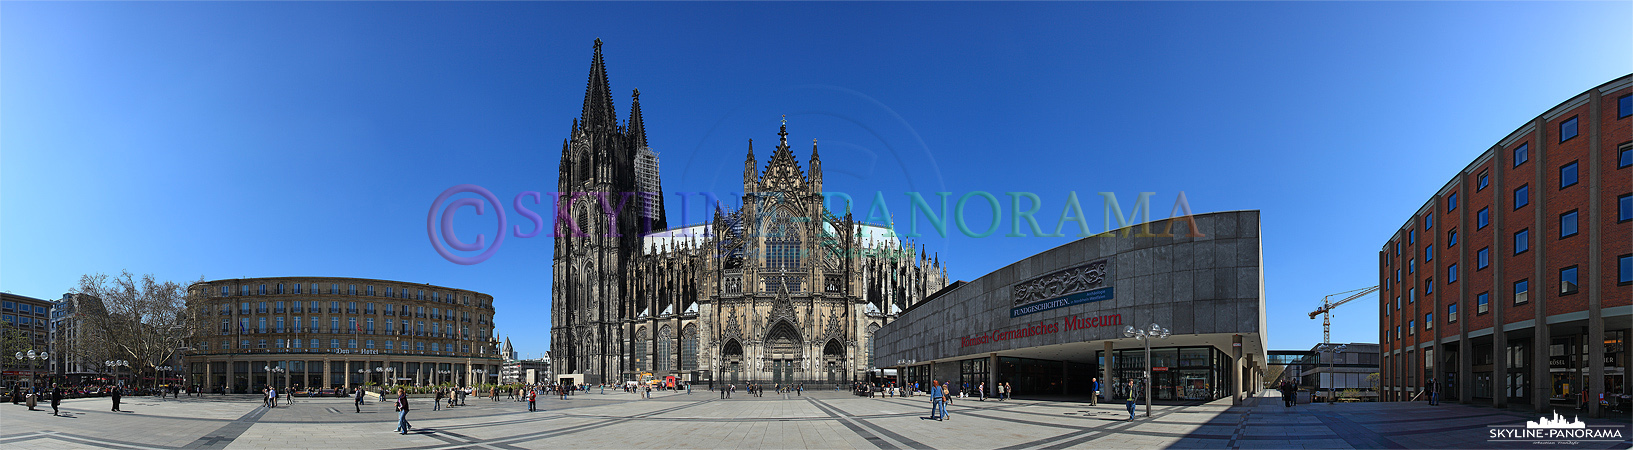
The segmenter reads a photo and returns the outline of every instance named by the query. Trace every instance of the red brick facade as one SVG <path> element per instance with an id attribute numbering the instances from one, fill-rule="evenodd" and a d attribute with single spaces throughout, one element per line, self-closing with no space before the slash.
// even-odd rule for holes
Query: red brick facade
<path id="1" fill-rule="evenodd" d="M 1431 379 L 1451 399 L 1505 406 L 1510 401 L 1529 401 L 1540 410 L 1550 402 L 1568 401 L 1580 392 L 1625 392 L 1624 375 L 1606 376 L 1605 364 L 1626 365 L 1626 329 L 1607 329 L 1605 318 L 1626 316 L 1633 301 L 1633 286 L 1621 280 L 1621 257 L 1633 253 L 1633 221 L 1619 220 L 1619 197 L 1633 193 L 1633 167 L 1620 167 L 1619 150 L 1633 145 L 1633 117 L 1625 116 L 1619 98 L 1633 94 L 1632 74 L 1591 89 L 1534 118 L 1495 144 L 1437 192 L 1391 236 L 1379 253 L 1381 368 L 1380 392 L 1384 401 L 1418 400 Z M 1615 347 L 1588 344 L 1619 339 Z M 1577 355 L 1561 348 L 1588 348 Z M 1483 293 L 1488 303 L 1482 312 L 1479 300 Z M 1525 291 L 1517 290 L 1516 282 L 1525 282 Z M 1575 283 L 1565 280 L 1574 271 Z"/>

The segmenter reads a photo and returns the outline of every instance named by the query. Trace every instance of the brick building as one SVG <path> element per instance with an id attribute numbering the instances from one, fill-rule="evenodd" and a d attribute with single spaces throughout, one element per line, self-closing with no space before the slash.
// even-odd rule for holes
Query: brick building
<path id="1" fill-rule="evenodd" d="M 1434 381 L 1446 400 L 1506 407 L 1512 404 L 1531 404 L 1537 411 L 1582 405 L 1585 388 L 1589 415 L 1601 416 L 1601 393 L 1607 406 L 1625 405 L 1630 315 L 1633 309 L 1633 153 L 1633 74 L 1582 92 L 1520 126 L 1461 170 L 1390 237 L 1379 253 L 1383 401 L 1410 401 Z"/>

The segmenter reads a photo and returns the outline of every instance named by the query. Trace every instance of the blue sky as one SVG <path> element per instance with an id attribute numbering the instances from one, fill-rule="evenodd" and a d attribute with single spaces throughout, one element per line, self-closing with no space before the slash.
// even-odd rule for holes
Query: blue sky
<path id="1" fill-rule="evenodd" d="M 780 116 L 788 115 L 790 140 L 803 162 L 812 138 L 820 139 L 828 190 L 852 193 L 863 209 L 881 191 L 900 224 L 908 210 L 904 192 L 993 192 L 1010 208 L 1009 192 L 1034 192 L 1043 200 L 1039 221 L 1050 232 L 1070 191 L 1078 192 L 1094 229 L 1104 231 L 1097 192 L 1115 192 L 1125 208 L 1139 192 L 1153 192 L 1154 218 L 1164 218 L 1181 190 L 1196 212 L 1261 209 L 1271 348 L 1299 350 L 1320 341 L 1320 323 L 1306 317 L 1324 295 L 1375 283 L 1377 250 L 1397 226 L 1472 158 L 1530 118 L 1579 92 L 1633 71 L 1632 3 L 1564 3 L 722 3 L 60 3 L 6 2 L 0 15 L 0 290 L 44 298 L 59 297 L 84 273 L 130 271 L 176 280 L 303 275 L 369 277 L 453 286 L 495 295 L 501 332 L 531 356 L 548 349 L 550 240 L 509 238 L 487 262 L 463 267 L 440 258 L 427 242 L 425 216 L 435 196 L 455 184 L 480 184 L 507 202 L 520 191 L 554 191 L 561 142 L 581 106 L 593 39 L 602 38 L 620 118 L 628 116 L 630 90 L 640 88 L 650 144 L 661 154 L 665 191 L 739 191 L 746 139 L 755 139 L 762 162 L 772 149 Z M 1009 221 L 992 237 L 920 238 L 964 281 L 1068 241 L 1062 237 L 1006 237 Z M 1334 340 L 1376 343 L 1376 307 L 1358 303 L 1337 311 Z M 459 215 L 461 238 L 493 232 L 492 216 Z M 984 225 L 985 207 L 973 207 L 966 220 Z M 672 195 L 670 221 L 682 220 Z"/>

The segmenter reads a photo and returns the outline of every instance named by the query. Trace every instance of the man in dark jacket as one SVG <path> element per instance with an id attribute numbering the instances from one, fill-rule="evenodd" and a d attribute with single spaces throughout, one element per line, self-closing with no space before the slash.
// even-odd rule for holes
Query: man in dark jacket
<path id="1" fill-rule="evenodd" d="M 51 398 L 51 404 L 54 416 L 59 415 L 59 408 L 62 398 L 62 392 L 60 386 L 55 386 L 52 391 Z"/>
<path id="2" fill-rule="evenodd" d="M 406 415 L 409 410 L 408 400 L 404 388 L 399 388 L 395 408 L 399 415 L 399 419 L 397 431 L 401 434 L 405 435 L 411 428 L 409 423 L 406 418 Z"/>
<path id="3" fill-rule="evenodd" d="M 121 412 L 119 407 L 122 394 L 121 393 L 121 388 L 116 386 L 111 389 L 111 393 L 112 409 L 113 412 Z"/>
<path id="4" fill-rule="evenodd" d="M 364 401 L 365 390 L 360 386 L 355 387 L 355 392 L 354 407 L 357 413 L 361 412 L 360 408 Z"/>

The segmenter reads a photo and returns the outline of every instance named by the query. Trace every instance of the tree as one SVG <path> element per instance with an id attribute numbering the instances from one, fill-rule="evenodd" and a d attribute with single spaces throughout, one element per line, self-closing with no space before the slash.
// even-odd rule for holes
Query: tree
<path id="1" fill-rule="evenodd" d="M 104 358 L 126 360 L 134 374 L 157 374 L 157 367 L 168 363 L 183 351 L 184 339 L 193 335 L 200 323 L 199 318 L 203 302 L 188 302 L 189 295 L 203 295 L 189 292 L 183 285 L 169 281 L 160 282 L 151 274 L 144 275 L 138 280 L 126 270 L 118 276 L 110 277 L 101 273 L 83 276 L 75 292 L 96 297 L 102 301 L 106 314 L 89 315 L 83 323 L 87 330 L 100 338 L 96 347 L 82 350 L 93 360 Z"/>

